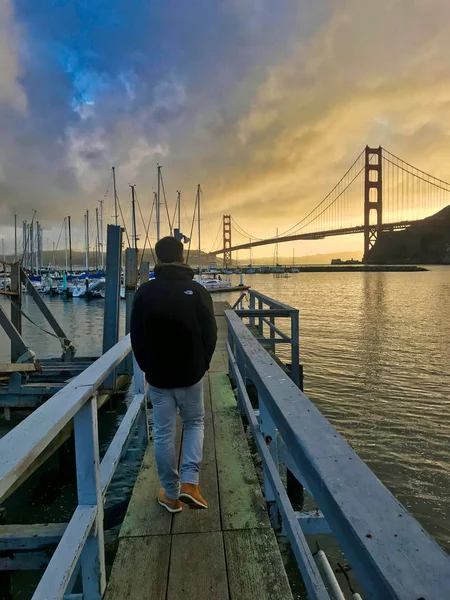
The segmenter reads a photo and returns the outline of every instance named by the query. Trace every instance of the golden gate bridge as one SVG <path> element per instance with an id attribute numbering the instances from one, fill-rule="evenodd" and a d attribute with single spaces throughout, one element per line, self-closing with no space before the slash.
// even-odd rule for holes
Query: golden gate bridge
<path id="1" fill-rule="evenodd" d="M 315 240 L 327 237 L 354 234 L 364 234 L 364 261 L 366 261 L 380 233 L 407 228 L 414 224 L 421 224 L 428 217 L 450 204 L 450 184 L 421 170 L 381 147 L 372 148 L 367 145 L 341 179 L 317 206 L 294 225 L 276 237 L 263 239 L 252 236 L 247 232 L 229 215 L 223 215 L 223 243 L 222 248 L 210 251 L 210 256 L 222 255 L 225 267 L 231 264 L 232 252 L 268 245 L 299 240 Z M 250 241 L 232 245 L 232 233 L 245 237 Z"/>

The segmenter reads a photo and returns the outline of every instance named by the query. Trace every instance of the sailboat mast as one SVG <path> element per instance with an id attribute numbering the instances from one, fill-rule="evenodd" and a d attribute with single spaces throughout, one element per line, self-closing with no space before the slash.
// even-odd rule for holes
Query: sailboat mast
<path id="1" fill-rule="evenodd" d="M 67 217 L 65 217 L 64 220 L 64 226 L 65 246 L 65 270 L 67 273 L 68 267 L 68 241 L 67 222 Z"/>
<path id="2" fill-rule="evenodd" d="M 135 203 L 135 185 L 130 185 L 132 193 L 132 247 L 137 250 L 137 243 L 136 224 Z"/>
<path id="3" fill-rule="evenodd" d="M 116 181 L 115 172 L 115 168 L 113 165 L 112 169 L 113 181 L 114 205 L 114 208 L 115 212 L 114 216 L 115 220 L 115 224 L 117 227 L 118 223 L 118 201 L 117 196 Z"/>
<path id="4" fill-rule="evenodd" d="M 276 247 L 276 266 L 278 266 L 278 228 L 276 228 L 276 240 L 277 238 Z"/>
<path id="5" fill-rule="evenodd" d="M 161 203 L 160 202 L 161 180 L 161 165 L 158 164 L 157 167 L 158 178 L 157 179 L 157 193 L 156 216 L 156 241 L 158 242 L 160 239 L 160 207 Z"/>
<path id="6" fill-rule="evenodd" d="M 69 261 L 70 271 L 71 273 L 73 269 L 72 264 L 72 249 L 71 230 L 71 217 L 69 216 L 67 217 L 68 221 L 68 225 L 69 243 Z"/>
<path id="7" fill-rule="evenodd" d="M 199 277 L 199 281 L 201 278 L 201 205 L 200 207 L 201 201 L 200 197 L 201 195 L 201 191 L 200 184 L 198 184 L 197 191 L 197 203 L 198 225 L 198 257 Z"/>
<path id="8" fill-rule="evenodd" d="M 90 211 L 86 210 L 85 219 L 85 238 L 86 242 L 85 247 L 86 245 L 85 269 L 87 271 L 89 271 L 89 212 Z"/>
<path id="9" fill-rule="evenodd" d="M 14 254 L 14 262 L 17 262 L 17 214 L 14 214 L 14 249 L 15 247 Z"/>
<path id="10" fill-rule="evenodd" d="M 97 231 L 96 240 L 96 266 L 98 272 L 99 266 L 99 253 L 100 245 L 99 224 L 99 211 L 97 206 L 96 209 L 96 233 Z"/>
<path id="11" fill-rule="evenodd" d="M 99 201 L 100 205 L 100 212 L 99 216 L 100 220 L 100 233 L 99 242 L 100 260 L 101 268 L 103 271 L 104 267 L 104 262 L 103 241 L 103 204 L 104 200 L 102 199 Z"/>
<path id="12" fill-rule="evenodd" d="M 178 230 L 180 233 L 181 225 L 181 192 L 179 189 L 177 192 L 177 211 L 178 215 L 177 222 Z"/>
<path id="13" fill-rule="evenodd" d="M 40 225 L 39 221 L 36 222 L 35 237 L 35 255 L 36 273 L 39 274 L 39 266 L 40 244 Z"/>
<path id="14" fill-rule="evenodd" d="M 28 267 L 27 254 L 27 222 L 25 219 L 22 223 L 22 259 L 23 265 L 25 269 Z"/>

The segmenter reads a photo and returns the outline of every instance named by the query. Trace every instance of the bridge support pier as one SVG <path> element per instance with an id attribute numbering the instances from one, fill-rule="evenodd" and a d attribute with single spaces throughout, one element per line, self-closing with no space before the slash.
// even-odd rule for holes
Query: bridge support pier
<path id="1" fill-rule="evenodd" d="M 231 255 L 231 215 L 223 215 L 223 247 L 224 251 L 223 256 L 223 266 L 226 268 L 231 265 L 232 258 Z"/>
<path id="2" fill-rule="evenodd" d="M 367 262 L 369 253 L 375 244 L 378 236 L 382 229 L 382 208 L 383 192 L 382 183 L 383 179 L 382 174 L 382 147 L 376 148 L 365 147 L 365 173 L 364 196 L 364 251 L 363 262 Z M 376 220 L 371 218 L 373 210 L 376 214 Z"/>

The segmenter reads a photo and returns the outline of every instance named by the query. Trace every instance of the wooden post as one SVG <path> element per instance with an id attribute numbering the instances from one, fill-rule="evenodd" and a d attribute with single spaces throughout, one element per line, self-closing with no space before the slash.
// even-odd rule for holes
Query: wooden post
<path id="1" fill-rule="evenodd" d="M 110 349 L 117 343 L 119 334 L 119 313 L 120 291 L 121 260 L 122 238 L 122 230 L 120 226 L 112 225 L 108 225 L 107 230 L 106 280 L 105 287 L 105 304 L 103 334 L 103 354 Z M 116 385 L 116 369 L 106 379 L 104 383 L 104 388 L 115 389 Z"/>
<path id="2" fill-rule="evenodd" d="M 250 296 L 249 307 L 252 311 L 253 310 L 256 308 L 255 300 L 255 296 L 251 289 L 250 292 Z M 255 319 L 254 317 L 250 317 L 249 322 L 250 326 L 253 327 L 255 326 Z"/>
<path id="3" fill-rule="evenodd" d="M 264 323 L 262 315 L 261 314 L 258 318 L 258 331 L 260 336 L 263 336 L 264 327 Z M 263 301 L 260 299 L 258 299 L 258 309 L 261 310 L 262 310 L 263 306 Z"/>
<path id="4" fill-rule="evenodd" d="M 271 342 L 270 347 L 271 352 L 275 353 L 276 351 L 276 345 L 273 341 L 275 338 L 275 332 L 272 327 L 269 327 L 270 331 L 270 338 Z M 269 320 L 272 325 L 275 325 L 275 317 L 271 316 L 270 318 L 269 316 Z"/>
<path id="5" fill-rule="evenodd" d="M 150 267 L 149 262 L 142 262 L 140 268 L 139 284 L 141 285 L 149 281 Z"/>
<path id="6" fill-rule="evenodd" d="M 291 378 L 298 387 L 300 386 L 300 368 L 299 345 L 299 311 L 294 309 L 291 313 Z"/>
<path id="7" fill-rule="evenodd" d="M 130 332 L 131 316 L 133 304 L 137 286 L 137 249 L 133 248 L 127 248 L 125 254 L 125 283 L 126 305 L 125 333 L 127 334 Z M 132 354 L 130 353 L 126 360 L 126 368 L 127 372 L 130 376 L 133 375 L 133 363 Z"/>
<path id="8" fill-rule="evenodd" d="M 75 445 L 77 476 L 78 502 L 79 506 L 97 506 L 97 512 L 96 521 L 87 539 L 80 558 L 82 574 L 83 590 L 83 597 L 92 600 L 101 600 L 106 587 L 106 579 L 103 530 L 103 502 L 100 481 L 100 467 L 98 437 L 97 404 L 97 393 L 78 411 L 74 418 Z"/>
<path id="9" fill-rule="evenodd" d="M 11 320 L 12 324 L 20 335 L 22 335 L 22 317 L 21 313 L 22 297 L 22 290 L 20 270 L 20 262 L 16 262 L 11 265 L 11 290 L 15 295 L 11 297 Z M 21 346 L 16 344 L 15 338 L 11 338 L 11 361 L 16 362 L 23 353 Z"/>

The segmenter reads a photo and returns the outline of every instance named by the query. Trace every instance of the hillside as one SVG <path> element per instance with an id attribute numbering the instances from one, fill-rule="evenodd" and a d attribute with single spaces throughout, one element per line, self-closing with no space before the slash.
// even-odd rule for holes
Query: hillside
<path id="1" fill-rule="evenodd" d="M 383 232 L 378 238 L 376 243 L 369 254 L 367 262 L 371 264 L 450 264 L 450 205 L 442 210 L 405 230 L 389 232 Z"/>

